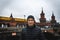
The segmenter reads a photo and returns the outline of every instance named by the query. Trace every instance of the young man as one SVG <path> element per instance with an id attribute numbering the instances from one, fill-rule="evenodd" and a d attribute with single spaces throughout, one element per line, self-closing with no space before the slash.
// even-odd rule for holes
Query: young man
<path id="1" fill-rule="evenodd" d="M 29 17 L 28 15 L 27 22 L 27 27 L 22 29 L 21 40 L 45 40 L 44 36 L 40 28 L 35 25 L 35 19 L 31 14 Z"/>

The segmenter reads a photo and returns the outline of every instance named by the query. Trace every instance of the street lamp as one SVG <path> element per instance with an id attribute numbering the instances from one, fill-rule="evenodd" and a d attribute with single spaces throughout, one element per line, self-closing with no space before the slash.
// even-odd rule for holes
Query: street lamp
<path id="1" fill-rule="evenodd" d="M 24 15 L 24 28 L 25 26 L 25 19 L 26 15 Z"/>

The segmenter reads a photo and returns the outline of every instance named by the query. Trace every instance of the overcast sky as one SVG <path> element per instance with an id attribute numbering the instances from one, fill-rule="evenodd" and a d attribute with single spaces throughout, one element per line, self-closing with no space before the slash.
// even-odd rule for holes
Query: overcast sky
<path id="1" fill-rule="evenodd" d="M 47 20 L 51 20 L 52 11 L 53 11 L 55 16 L 56 16 L 56 19 L 59 23 L 60 21 L 60 0 L 0 0 L 0 16 L 5 16 L 9 17 L 12 12 L 13 16 L 13 17 L 20 18 L 24 18 L 24 15 L 26 15 L 26 19 L 28 15 L 33 15 L 36 19 L 36 21 L 39 21 L 40 15 L 42 8 L 43 8 L 45 15 L 45 16 Z"/>

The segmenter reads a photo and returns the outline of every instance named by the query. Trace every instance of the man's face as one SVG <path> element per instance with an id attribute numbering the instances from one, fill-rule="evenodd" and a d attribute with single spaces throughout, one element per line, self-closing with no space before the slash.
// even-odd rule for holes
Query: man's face
<path id="1" fill-rule="evenodd" d="M 33 19 L 31 18 L 30 18 L 27 20 L 28 26 L 33 26 L 35 23 Z"/>

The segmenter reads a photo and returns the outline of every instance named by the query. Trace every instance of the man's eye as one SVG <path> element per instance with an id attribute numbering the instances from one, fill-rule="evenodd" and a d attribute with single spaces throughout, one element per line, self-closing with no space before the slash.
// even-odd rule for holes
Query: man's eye
<path id="1" fill-rule="evenodd" d="M 30 20 L 28 21 L 32 21 L 34 20 Z"/>

